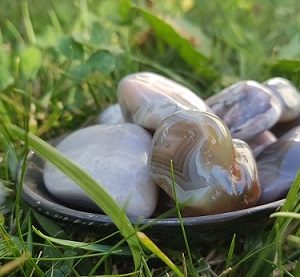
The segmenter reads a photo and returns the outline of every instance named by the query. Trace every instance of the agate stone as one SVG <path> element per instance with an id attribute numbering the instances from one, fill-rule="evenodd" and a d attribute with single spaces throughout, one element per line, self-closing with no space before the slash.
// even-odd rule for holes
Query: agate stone
<path id="1" fill-rule="evenodd" d="M 203 100 L 190 90 L 187 88 L 169 79 L 154 73 L 146 72 L 143 72 L 130 75 L 121 80 L 118 87 L 118 99 L 125 121 L 136 123 L 149 130 L 153 131 L 156 129 L 163 119 L 175 112 L 188 109 L 197 109 L 203 111 L 208 111 L 210 110 Z"/>
<path id="2" fill-rule="evenodd" d="M 284 198 L 290 187 L 300 167 L 300 125 L 290 131 L 263 150 L 257 158 L 257 164 L 262 193 L 259 203 L 263 204 Z"/>
<path id="3" fill-rule="evenodd" d="M 253 152 L 255 157 L 259 155 L 266 147 L 273 143 L 277 140 L 276 136 L 271 132 L 268 130 L 265 131 L 257 135 L 253 138 L 248 141 L 247 142 Z"/>
<path id="4" fill-rule="evenodd" d="M 166 118 L 157 129 L 153 138 L 149 164 L 151 176 L 156 183 L 174 199 L 176 194 L 176 198 L 183 207 L 186 215 L 200 215 L 221 213 L 250 207 L 255 205 L 260 195 L 260 188 L 257 176 L 256 164 L 250 148 L 245 142 L 237 139 L 233 140 L 227 127 L 218 117 L 210 113 L 193 110 L 184 110 L 176 113 Z M 171 173 L 171 160 L 173 164 L 174 176 L 174 184 Z"/>
<path id="5" fill-rule="evenodd" d="M 230 131 L 233 137 L 244 140 L 248 140 L 273 126 L 278 120 L 282 112 L 281 105 L 279 101 L 268 88 L 255 81 L 242 81 L 232 85 L 219 93 L 207 99 L 206 102 L 217 116 L 224 120 Z"/>
<path id="6" fill-rule="evenodd" d="M 57 145 L 57 149 L 67 156 L 84 169 L 97 181 L 104 187 L 126 212 L 128 216 L 135 217 L 149 217 L 156 207 L 158 195 L 158 189 L 151 179 L 149 173 L 147 166 L 148 158 L 151 142 L 151 137 L 149 133 L 138 125 L 127 123 L 122 124 L 108 125 L 96 125 L 78 130 L 67 137 Z M 46 187 L 53 196 L 65 203 L 82 208 L 99 209 L 88 197 L 82 189 L 70 179 L 51 165 L 47 163 L 44 172 L 44 179 Z"/>
<path id="7" fill-rule="evenodd" d="M 270 89 L 278 99 L 280 103 L 282 108 L 282 112 L 281 116 L 279 120 L 281 122 L 285 122 L 293 120 L 300 116 L 300 94 L 296 87 L 289 81 L 286 79 L 278 77 L 274 78 L 272 78 L 268 80 L 263 84 Z"/>

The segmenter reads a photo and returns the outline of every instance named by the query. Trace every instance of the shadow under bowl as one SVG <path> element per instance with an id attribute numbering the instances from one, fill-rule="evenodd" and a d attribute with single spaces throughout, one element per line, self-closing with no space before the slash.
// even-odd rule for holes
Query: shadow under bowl
<path id="1" fill-rule="evenodd" d="M 74 228 L 82 229 L 86 232 L 93 232 L 104 237 L 116 232 L 117 228 L 109 217 L 104 214 L 89 211 L 85 211 L 65 204 L 54 198 L 47 190 L 43 181 L 43 172 L 44 162 L 33 153 L 28 160 L 28 166 L 23 189 L 23 198 L 36 212 L 53 220 L 60 224 Z M 195 247 L 199 246 L 204 242 L 214 242 L 232 238 L 233 233 L 245 233 L 259 228 L 259 231 L 270 222 L 270 214 L 274 212 L 282 206 L 284 199 L 246 209 L 219 214 L 193 217 L 184 217 L 183 220 L 184 227 L 190 247 Z M 184 247 L 184 243 L 181 226 L 178 217 L 159 218 L 154 217 L 145 219 L 137 218 L 130 218 L 132 224 L 141 226 L 148 225 L 143 231 L 154 240 L 157 244 L 165 246 L 171 246 L 178 249 Z M 165 212 L 168 208 L 160 204 L 154 214 L 159 215 Z M 158 201 L 164 203 L 167 201 Z M 162 193 L 161 197 L 165 197 Z"/>

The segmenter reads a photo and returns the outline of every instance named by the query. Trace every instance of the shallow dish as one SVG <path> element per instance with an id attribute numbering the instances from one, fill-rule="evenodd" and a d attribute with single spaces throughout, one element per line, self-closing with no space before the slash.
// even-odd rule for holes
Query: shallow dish
<path id="1" fill-rule="evenodd" d="M 117 229 L 109 217 L 103 214 L 81 210 L 75 207 L 67 206 L 56 199 L 46 190 L 43 180 L 43 161 L 35 155 L 31 154 L 28 161 L 28 167 L 23 188 L 23 199 L 37 212 L 66 226 L 76 227 L 79 229 L 83 227 L 85 231 L 90 231 L 105 236 L 117 231 Z M 183 218 L 186 233 L 191 246 L 196 246 L 205 241 L 214 241 L 229 238 L 235 233 L 244 233 L 265 226 L 270 222 L 269 215 L 281 207 L 285 199 L 274 202 L 242 210 L 213 215 Z M 184 244 L 180 223 L 177 217 L 162 218 L 164 219 L 152 218 L 145 219 L 135 218 L 131 218 L 131 222 L 136 225 L 141 225 L 146 224 L 147 226 L 143 231 L 159 244 L 169 246 L 181 248 Z M 167 207 L 159 206 L 154 215 L 159 215 L 167 210 Z M 167 201 L 160 201 L 161 204 Z M 162 193 L 161 197 L 165 197 Z"/>

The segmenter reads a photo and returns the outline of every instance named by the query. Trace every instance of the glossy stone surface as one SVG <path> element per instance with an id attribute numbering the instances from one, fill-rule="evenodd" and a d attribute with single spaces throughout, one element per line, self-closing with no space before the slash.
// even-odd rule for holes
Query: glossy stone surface
<path id="1" fill-rule="evenodd" d="M 155 130 L 164 118 L 177 111 L 189 109 L 198 109 L 202 111 L 206 111 L 210 110 L 203 100 L 187 88 L 169 79 L 154 73 L 148 72 L 142 72 L 130 75 L 121 80 L 118 87 L 118 99 L 125 121 L 136 123 L 149 130 Z"/>
<path id="2" fill-rule="evenodd" d="M 156 183 L 174 199 L 170 165 L 170 161 L 173 160 L 173 165 L 175 180 L 175 190 L 178 201 L 182 204 L 187 215 L 198 215 L 213 214 L 246 208 L 255 205 L 260 195 L 260 188 L 257 179 L 257 174 L 255 161 L 252 153 L 248 145 L 240 140 L 232 140 L 229 130 L 221 120 L 216 116 L 210 113 L 193 110 L 187 110 L 178 112 L 166 118 L 158 128 L 155 133 L 152 142 L 152 149 L 149 160 L 149 164 L 151 176 Z"/>
<path id="3" fill-rule="evenodd" d="M 293 120 L 300 116 L 300 94 L 296 87 L 289 81 L 286 79 L 278 77 L 274 78 L 272 78 L 268 80 L 263 84 L 270 89 L 271 89 L 274 94 L 279 100 L 282 107 L 282 114 L 279 120 L 281 122 L 285 122 Z"/>
<path id="4" fill-rule="evenodd" d="M 57 149 L 59 150 L 89 172 L 111 195 L 125 210 L 128 216 L 136 217 L 138 216 L 149 217 L 156 207 L 158 194 L 158 189 L 149 176 L 149 172 L 147 166 L 148 158 L 151 142 L 151 137 L 147 131 L 137 125 L 129 123 L 124 124 L 106 125 L 97 125 L 78 130 L 70 135 L 57 145 Z M 44 181 L 46 186 L 50 193 L 63 202 L 78 206 L 86 206 L 97 210 L 96 205 L 88 198 L 82 189 L 67 177 L 49 164 L 46 164 L 44 172 Z"/>
<path id="5" fill-rule="evenodd" d="M 257 135 L 253 138 L 248 141 L 247 142 L 250 147 L 252 150 L 255 157 L 259 155 L 266 147 L 273 143 L 277 140 L 276 136 L 271 132 L 267 130 Z"/>
<path id="6" fill-rule="evenodd" d="M 257 164 L 259 177 L 262 191 L 259 203 L 262 204 L 284 198 L 290 187 L 300 166 L 300 125 L 287 133 L 265 149 L 260 154 L 257 158 Z"/>
<path id="7" fill-rule="evenodd" d="M 255 81 L 241 81 L 225 89 L 219 93 L 207 99 L 206 102 L 211 108 L 215 114 L 221 118 L 227 125 L 233 137 L 238 138 L 243 140 L 247 140 L 268 129 L 274 125 L 278 120 L 281 114 L 281 106 L 278 99 L 275 97 L 269 89 Z"/>
<path id="8" fill-rule="evenodd" d="M 107 107 L 106 109 L 102 111 L 98 118 L 98 123 L 103 124 L 113 124 L 124 123 L 124 119 L 122 114 L 121 109 L 119 104 L 115 104 Z"/>

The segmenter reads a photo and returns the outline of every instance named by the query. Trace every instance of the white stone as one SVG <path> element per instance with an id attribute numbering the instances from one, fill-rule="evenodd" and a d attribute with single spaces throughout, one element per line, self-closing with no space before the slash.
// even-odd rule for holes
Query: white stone
<path id="1" fill-rule="evenodd" d="M 101 113 L 98 118 L 98 123 L 101 124 L 113 124 L 124 123 L 124 119 L 122 114 L 121 109 L 119 104 L 115 104 L 109 106 L 101 112 Z"/>
<path id="2" fill-rule="evenodd" d="M 157 203 L 158 193 L 158 189 L 151 179 L 147 167 L 148 155 L 150 148 L 152 138 L 148 132 L 139 126 L 131 123 L 123 123 L 125 124 L 105 125 L 97 125 L 78 130 L 67 137 L 63 141 L 58 144 L 57 149 L 70 158 L 87 171 L 102 185 L 125 211 L 129 217 L 149 217 L 153 212 Z M 47 163 L 44 172 L 44 178 L 45 184 L 50 193 L 60 200 L 77 206 L 84 205 L 89 208 L 98 208 L 88 197 L 83 190 L 68 177 L 59 171 L 51 165 Z"/>

